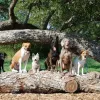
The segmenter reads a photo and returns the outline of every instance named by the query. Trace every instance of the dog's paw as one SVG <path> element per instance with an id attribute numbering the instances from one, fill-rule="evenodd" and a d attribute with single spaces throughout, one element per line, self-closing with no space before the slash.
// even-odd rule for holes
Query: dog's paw
<path id="1" fill-rule="evenodd" d="M 84 75 L 86 74 L 82 74 L 82 76 Z"/>
<path id="2" fill-rule="evenodd" d="M 24 70 L 21 72 L 26 73 L 27 73 L 27 70 L 26 69 L 22 69 Z"/>
<path id="3" fill-rule="evenodd" d="M 12 68 L 12 72 L 19 72 L 17 70 L 13 69 Z"/>
<path id="4" fill-rule="evenodd" d="M 22 73 L 22 70 L 19 70 L 19 73 Z"/>
<path id="5" fill-rule="evenodd" d="M 76 76 L 81 76 L 78 74 L 76 74 Z"/>

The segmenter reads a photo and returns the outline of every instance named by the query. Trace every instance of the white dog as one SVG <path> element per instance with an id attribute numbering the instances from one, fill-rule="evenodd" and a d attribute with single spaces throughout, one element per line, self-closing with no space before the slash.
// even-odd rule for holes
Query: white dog
<path id="1" fill-rule="evenodd" d="M 76 74 L 75 75 L 79 76 L 80 68 L 81 70 L 81 74 L 84 75 L 84 66 L 86 62 L 87 54 L 88 56 L 88 51 L 87 50 L 83 50 L 81 53 L 81 55 L 74 60 L 72 70 L 72 74 Z"/>
<path id="2" fill-rule="evenodd" d="M 39 54 L 37 52 L 36 56 L 33 52 L 32 57 L 32 67 L 33 73 L 35 73 L 39 72 L 40 68 L 39 59 Z"/>
<path id="3" fill-rule="evenodd" d="M 12 59 L 12 61 L 10 67 L 12 71 L 16 72 L 20 71 L 18 72 L 22 73 L 22 64 L 24 61 L 25 65 L 23 72 L 27 72 L 26 69 L 28 61 L 30 54 L 30 50 L 29 52 L 31 44 L 29 43 L 24 43 L 23 42 L 22 47 L 19 51 L 16 52 Z"/>

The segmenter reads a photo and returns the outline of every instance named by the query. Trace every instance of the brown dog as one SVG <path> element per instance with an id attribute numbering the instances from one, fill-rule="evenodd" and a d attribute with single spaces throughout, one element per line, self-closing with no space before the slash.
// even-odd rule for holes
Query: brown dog
<path id="1" fill-rule="evenodd" d="M 30 50 L 29 52 L 31 44 L 29 43 L 23 43 L 22 46 L 22 48 L 17 52 L 16 53 L 13 57 L 12 60 L 10 67 L 12 71 L 16 72 L 20 71 L 18 72 L 22 73 L 22 64 L 24 61 L 25 65 L 23 72 L 27 72 L 26 69 L 27 64 L 30 54 Z"/>
<path id="2" fill-rule="evenodd" d="M 45 65 L 46 69 L 51 70 L 55 70 L 56 66 L 56 63 L 59 58 L 59 42 L 58 44 L 59 40 L 58 36 L 57 35 L 55 40 L 52 40 L 50 52 L 49 52 L 47 57 L 45 61 Z"/>
<path id="3" fill-rule="evenodd" d="M 72 66 L 72 54 L 70 50 L 70 43 L 69 39 L 65 38 L 61 41 L 62 50 L 61 48 L 60 58 L 58 62 L 58 66 L 62 67 L 61 68 L 61 72 L 62 71 L 66 70 L 71 72 Z"/>

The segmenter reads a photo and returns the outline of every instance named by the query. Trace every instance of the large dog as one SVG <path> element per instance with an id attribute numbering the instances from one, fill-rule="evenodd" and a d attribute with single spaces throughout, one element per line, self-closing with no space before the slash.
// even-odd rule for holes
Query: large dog
<path id="1" fill-rule="evenodd" d="M 1 69 L 4 73 L 5 72 L 4 67 L 4 60 L 7 55 L 6 53 L 0 53 L 0 75 L 1 73 Z"/>
<path id="2" fill-rule="evenodd" d="M 31 44 L 29 43 L 23 43 L 22 46 L 22 48 L 17 52 L 16 53 L 13 57 L 12 60 L 10 67 L 12 71 L 16 72 L 20 71 L 18 72 L 22 73 L 22 64 L 24 61 L 25 65 L 23 72 L 28 72 L 26 70 L 27 64 L 30 54 L 30 48 Z"/>
<path id="3" fill-rule="evenodd" d="M 59 58 L 59 39 L 57 35 L 55 40 L 54 38 L 51 43 L 51 48 L 49 53 L 48 54 L 47 59 L 46 57 L 45 63 L 46 69 L 54 71 L 56 69 L 56 65 L 57 61 Z"/>
<path id="4" fill-rule="evenodd" d="M 58 66 L 62 67 L 61 68 L 61 71 L 67 70 L 67 71 L 71 72 L 72 66 L 72 53 L 70 49 L 70 40 L 66 38 L 64 38 L 61 42 L 62 50 L 61 48 L 60 58 L 58 62 Z"/>
<path id="5" fill-rule="evenodd" d="M 84 75 L 84 66 L 86 62 L 86 59 L 88 55 L 88 50 L 82 50 L 80 56 L 76 57 L 74 61 L 73 60 L 73 64 L 72 73 L 78 76 L 79 76 L 80 68 L 81 70 L 81 74 Z"/>

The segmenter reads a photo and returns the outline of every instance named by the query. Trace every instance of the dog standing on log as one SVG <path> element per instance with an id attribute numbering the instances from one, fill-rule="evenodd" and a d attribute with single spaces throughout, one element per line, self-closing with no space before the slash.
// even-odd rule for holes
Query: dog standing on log
<path id="1" fill-rule="evenodd" d="M 45 65 L 46 69 L 51 70 L 55 71 L 54 70 L 56 69 L 56 65 L 57 61 L 59 58 L 59 37 L 57 36 L 55 37 L 57 38 L 52 40 L 50 52 L 49 51 L 48 56 L 45 61 Z"/>
<path id="2" fill-rule="evenodd" d="M 5 72 L 4 67 L 4 60 L 7 55 L 6 53 L 0 53 L 0 75 L 1 73 L 1 69 L 4 73 Z"/>
<path id="3" fill-rule="evenodd" d="M 23 72 L 27 72 L 26 69 L 28 61 L 30 54 L 30 48 L 31 44 L 29 43 L 23 43 L 22 46 L 22 48 L 13 56 L 12 61 L 10 67 L 12 71 L 16 72 L 20 71 L 18 72 L 22 73 L 22 64 L 24 61 L 25 65 Z"/>
<path id="4" fill-rule="evenodd" d="M 62 50 L 61 48 L 60 59 L 58 61 L 58 66 L 62 67 L 61 68 L 61 72 L 65 71 L 63 70 L 68 70 L 66 71 L 71 72 L 72 68 L 72 53 L 70 49 L 70 43 L 69 39 L 65 38 L 61 41 Z"/>
<path id="5" fill-rule="evenodd" d="M 86 62 L 86 59 L 88 55 L 88 50 L 82 50 L 80 56 L 76 57 L 74 61 L 73 62 L 72 73 L 78 76 L 79 76 L 80 68 L 81 70 L 81 74 L 84 75 L 84 66 Z"/>

